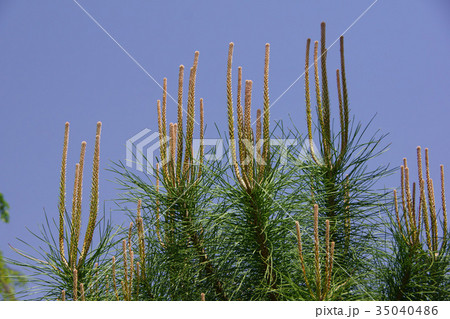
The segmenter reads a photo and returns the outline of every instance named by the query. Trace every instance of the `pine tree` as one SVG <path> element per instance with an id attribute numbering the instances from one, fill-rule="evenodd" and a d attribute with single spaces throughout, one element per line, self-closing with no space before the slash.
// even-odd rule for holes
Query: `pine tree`
<path id="1" fill-rule="evenodd" d="M 113 233 L 111 225 L 98 223 L 100 123 L 97 128 L 94 156 L 89 218 L 84 243 L 79 250 L 83 171 L 86 142 L 82 143 L 80 161 L 76 164 L 71 215 L 66 212 L 66 173 L 69 124 L 65 126 L 58 212 L 59 222 L 51 226 L 47 218 L 43 233 L 35 236 L 47 245 L 37 258 L 14 249 L 32 262 L 14 262 L 34 271 L 37 277 L 33 279 L 45 293 L 43 299 L 74 300 L 431 300 L 448 300 L 450 285 L 450 254 L 444 184 L 444 171 L 441 165 L 441 214 L 437 208 L 433 181 L 430 175 L 428 150 L 425 150 L 425 175 L 422 171 L 422 154 L 418 147 L 419 182 L 411 186 L 406 158 L 401 168 L 401 207 L 395 190 L 392 198 L 386 190 L 376 190 L 376 181 L 393 172 L 385 165 L 372 168 L 372 159 L 386 151 L 384 135 L 367 136 L 369 125 L 364 126 L 351 117 L 344 56 L 344 38 L 340 37 L 340 69 L 336 70 L 337 106 L 339 113 L 339 130 L 333 128 L 331 95 L 329 88 L 325 23 L 321 24 L 321 40 L 314 42 L 313 65 L 310 66 L 311 39 L 306 41 L 305 81 L 306 135 L 297 129 L 286 130 L 281 120 L 270 129 L 269 70 L 270 44 L 265 45 L 263 72 L 263 108 L 252 111 L 252 96 L 257 92 L 251 79 L 244 80 L 242 66 L 237 67 L 237 85 L 232 82 L 234 43 L 229 43 L 226 73 L 226 99 L 223 110 L 228 120 L 227 136 L 229 140 L 226 160 L 207 162 L 204 143 L 205 131 L 204 115 L 207 103 L 195 97 L 199 53 L 195 52 L 187 83 L 187 98 L 184 98 L 184 65 L 179 66 L 177 112 L 177 120 L 167 125 L 167 79 L 163 80 L 162 100 L 156 101 L 160 154 L 151 175 L 139 175 L 119 162 L 112 168 L 123 191 L 118 203 L 130 218 L 130 224 Z M 315 116 L 312 111 L 309 72 L 314 67 Z M 301 143 L 278 148 L 271 144 L 271 140 L 285 140 L 290 138 Z M 97 232 L 100 239 L 97 247 L 92 247 L 93 234 Z M 198 135 L 195 131 L 197 105 L 199 126 Z M 133 208 L 125 208 L 130 202 Z"/>

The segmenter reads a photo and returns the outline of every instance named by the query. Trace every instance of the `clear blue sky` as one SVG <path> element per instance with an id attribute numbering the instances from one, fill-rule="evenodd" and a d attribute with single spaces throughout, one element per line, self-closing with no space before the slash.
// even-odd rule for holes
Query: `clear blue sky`
<path id="1" fill-rule="evenodd" d="M 24 248 L 15 237 L 34 242 L 25 227 L 35 231 L 44 221 L 43 208 L 52 218 L 57 216 L 58 185 L 64 126 L 65 121 L 71 122 L 68 175 L 71 182 L 81 141 L 86 140 L 88 145 L 86 173 L 90 174 L 96 121 L 103 121 L 100 196 L 103 201 L 117 198 L 117 185 L 110 181 L 116 177 L 105 170 L 111 161 L 125 160 L 125 141 L 144 128 L 157 129 L 156 100 L 161 98 L 162 90 L 71 0 L 0 0 L 0 190 L 10 205 L 11 220 L 9 224 L 0 223 L 0 248 L 8 258 L 16 255 L 8 248 L 8 243 Z M 78 0 L 81 5 L 161 84 L 164 77 L 168 77 L 169 93 L 176 97 L 178 65 L 192 65 L 194 51 L 200 51 L 196 96 L 205 99 L 205 119 L 209 126 L 206 137 L 217 137 L 213 123 L 217 123 L 222 132 L 226 129 L 225 86 L 226 62 L 228 42 L 235 42 L 234 66 L 242 65 L 245 79 L 254 79 L 254 105 L 261 104 L 264 44 L 271 43 L 270 78 L 270 93 L 272 101 L 279 97 L 303 72 L 306 38 L 319 39 L 321 21 L 326 21 L 328 44 L 338 38 L 375 0 L 334 1 L 152 1 Z M 366 123 L 377 113 L 371 129 L 390 134 L 387 141 L 392 143 L 389 152 L 378 160 L 399 167 L 404 156 L 409 158 L 413 176 L 416 180 L 415 151 L 417 145 L 430 148 L 432 175 L 438 183 L 439 164 L 444 164 L 450 182 L 449 116 L 450 110 L 450 3 L 446 1 L 394 1 L 380 0 L 345 33 L 347 75 L 351 112 L 359 121 Z M 305 133 L 304 83 L 302 78 L 271 108 L 272 120 L 293 118 L 299 129 Z M 328 53 L 329 72 L 339 67 L 339 50 L 336 44 Z M 397 187 L 400 179 L 398 174 L 383 181 L 386 187 Z M 169 100 L 169 121 L 175 121 L 176 105 Z M 332 89 L 332 104 L 336 111 L 336 91 Z M 85 205 L 88 198 L 88 179 L 85 180 Z M 119 222 L 123 220 L 118 212 L 112 217 Z M 116 207 L 107 202 L 107 209 Z"/>

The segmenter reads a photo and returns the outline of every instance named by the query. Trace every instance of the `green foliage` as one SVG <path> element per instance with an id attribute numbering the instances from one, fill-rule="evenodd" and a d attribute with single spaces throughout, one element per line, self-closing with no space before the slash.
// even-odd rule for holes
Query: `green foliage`
<path id="1" fill-rule="evenodd" d="M 8 223 L 9 221 L 9 204 L 5 201 L 2 193 L 0 193 L 0 218 L 3 222 Z"/>
<path id="2" fill-rule="evenodd" d="M 427 251 L 421 246 L 416 245 L 411 246 L 397 230 L 393 230 L 394 234 L 394 242 L 393 253 L 387 261 L 389 266 L 382 275 L 384 282 L 384 296 L 385 300 L 421 301 L 439 301 L 450 300 L 450 280 L 449 276 L 450 266 L 450 252 L 448 246 L 444 246 L 441 252 L 434 255 Z"/>
<path id="3" fill-rule="evenodd" d="M 10 247 L 20 255 L 26 259 L 22 260 L 12 260 L 11 263 L 18 266 L 26 268 L 30 274 L 29 277 L 29 287 L 25 290 L 19 292 L 18 297 L 25 300 L 55 300 L 61 297 L 61 293 L 64 289 L 68 299 L 73 299 L 74 284 L 73 271 L 63 261 L 60 255 L 58 238 L 54 236 L 59 232 L 57 223 L 48 219 L 45 213 L 45 224 L 42 225 L 39 233 L 35 233 L 29 230 L 39 244 L 33 246 L 21 240 L 24 245 L 30 248 L 33 253 L 26 253 L 16 248 Z M 77 270 L 78 274 L 78 282 L 84 284 L 85 286 L 87 300 L 97 300 L 104 298 L 105 282 L 101 279 L 103 275 L 109 273 L 110 265 L 110 253 L 113 248 L 117 246 L 117 239 L 113 227 L 103 218 L 97 223 L 96 228 L 98 232 L 98 244 L 90 249 L 82 266 Z M 70 233 L 72 226 L 70 222 L 70 217 L 66 215 L 68 223 L 65 233 Z M 67 245 L 70 239 L 70 235 L 66 242 Z"/>
<path id="4" fill-rule="evenodd" d="M 16 300 L 16 296 L 15 291 L 16 289 L 24 286 L 27 282 L 27 278 L 17 271 L 12 269 L 6 265 L 2 252 L 0 250 L 0 300 Z"/>
<path id="5" fill-rule="evenodd" d="M 235 103 L 232 94 L 232 62 L 234 43 L 229 46 L 226 84 L 229 146 L 224 160 L 204 162 L 204 145 L 203 100 L 200 98 L 200 155 L 195 159 L 193 148 L 195 113 L 195 81 L 199 53 L 195 53 L 188 84 L 187 119 L 183 120 L 183 87 L 184 67 L 180 66 L 178 94 L 178 118 L 176 123 L 166 124 L 167 82 L 164 78 L 162 103 L 157 101 L 158 124 L 161 153 L 152 175 L 143 176 L 118 162 L 112 168 L 122 192 L 117 204 L 130 218 L 130 227 L 114 229 L 106 220 L 97 221 L 100 125 L 97 129 L 88 231 L 83 249 L 77 249 L 81 223 L 81 186 L 85 142 L 77 166 L 71 215 L 65 209 L 65 175 L 68 139 L 68 123 L 66 123 L 60 186 L 59 223 L 46 221 L 46 225 L 36 237 L 45 247 L 33 248 L 38 257 L 13 249 L 31 262 L 13 262 L 31 270 L 41 299 L 84 300 L 422 300 L 448 300 L 450 285 L 450 259 L 444 189 L 442 185 L 442 222 L 438 217 L 426 151 L 426 179 L 419 174 L 419 200 L 415 201 L 415 186 L 410 190 L 406 159 L 402 172 L 402 215 L 399 211 L 396 195 L 392 199 L 386 190 L 375 189 L 378 181 L 392 172 L 386 165 L 373 167 L 372 160 L 387 151 L 384 135 L 368 135 L 369 127 L 350 119 L 349 100 L 345 68 L 343 41 L 341 36 L 341 68 L 336 73 L 340 127 L 337 131 L 332 125 L 330 95 L 326 63 L 325 24 L 321 25 L 320 56 L 318 42 L 314 42 L 314 77 L 317 121 L 313 121 L 309 82 L 309 55 L 311 40 L 307 41 L 305 68 L 306 134 L 296 129 L 285 130 L 281 120 L 271 131 L 268 80 L 270 46 L 266 44 L 263 89 L 263 110 L 257 110 L 256 129 L 252 129 L 251 109 L 252 81 L 245 81 L 244 101 L 241 105 L 242 68 L 238 68 L 238 87 Z M 299 142 L 284 149 L 269 144 L 269 138 L 290 139 Z M 98 232 L 98 245 L 90 247 L 94 230 Z M 390 210 L 394 201 L 395 218 Z M 444 185 L 443 166 L 440 183 Z M 22 297 L 33 298 L 28 291 Z M 314 138 L 318 141 L 319 148 L 314 147 Z"/>
<path id="6" fill-rule="evenodd" d="M 152 252 L 152 264 L 146 263 L 147 278 L 151 278 L 151 297 L 165 300 L 197 300 L 202 292 L 211 300 L 341 300 L 378 298 L 379 294 L 372 291 L 376 275 L 371 264 L 379 257 L 377 232 L 380 225 L 373 216 L 382 210 L 386 192 L 372 189 L 376 181 L 389 173 L 387 167 L 369 168 L 367 163 L 387 150 L 382 144 L 384 136 L 374 136 L 366 141 L 366 129 L 359 125 L 353 128 L 348 115 L 348 106 L 342 107 L 341 130 L 336 136 L 331 128 L 326 129 L 319 115 L 319 137 L 321 149 L 304 155 L 306 141 L 298 131 L 285 133 L 281 121 L 271 136 L 281 139 L 291 138 L 299 142 L 296 147 L 288 147 L 288 152 L 272 147 L 266 153 L 258 142 L 267 127 L 261 127 L 261 110 L 257 111 L 256 132 L 252 131 L 250 114 L 252 81 L 245 82 L 245 110 L 241 104 L 241 68 L 238 73 L 237 110 L 237 143 L 233 143 L 235 135 L 231 84 L 232 56 L 234 45 L 230 44 L 228 59 L 227 84 L 227 100 L 231 158 L 224 162 L 202 164 L 203 174 L 195 183 L 178 185 L 169 177 L 174 174 L 158 168 L 154 172 L 157 178 L 155 183 L 150 177 L 143 179 L 120 163 L 112 170 L 119 175 L 118 182 L 123 188 L 123 201 L 136 203 L 141 199 L 144 215 L 146 248 Z M 304 237 L 302 262 L 298 259 L 297 244 L 294 228 L 296 220 L 301 221 L 302 232 L 318 234 L 316 239 Z M 268 45 L 266 45 L 264 105 L 268 106 L 267 76 L 268 72 Z M 319 204 L 320 226 L 313 227 L 312 204 Z M 159 123 L 163 126 L 165 114 L 163 101 L 163 112 L 158 109 Z M 331 263 L 329 258 L 331 245 L 336 247 Z M 324 229 L 325 219 L 330 226 L 327 236 Z M 326 238 L 326 245 L 319 245 L 319 238 Z M 324 103 L 325 113 L 329 112 L 329 101 Z M 162 189 L 159 188 L 159 176 L 162 176 Z M 322 90 L 329 92 L 324 80 Z M 315 288 L 311 288 L 310 282 L 316 282 Z M 315 62 L 317 70 L 317 52 Z"/>
<path id="7" fill-rule="evenodd" d="M 435 198 L 434 185 L 430 175 L 428 149 L 425 149 L 425 160 L 426 174 L 422 174 L 422 162 L 421 147 L 417 147 L 417 154 L 419 185 L 418 190 L 419 198 L 417 202 L 415 182 L 410 186 L 409 169 L 405 158 L 401 167 L 401 205 L 398 205 L 397 194 L 394 190 L 394 205 L 395 217 L 390 213 L 391 223 L 387 226 L 393 238 L 384 262 L 388 267 L 381 267 L 381 279 L 384 296 L 387 300 L 449 300 L 450 292 L 450 248 L 448 244 L 448 236 L 446 203 L 444 185 L 444 170 L 441 164 L 441 198 L 442 208 L 439 212 Z M 438 213 L 442 213 L 442 218 L 439 223 Z"/>
<path id="8" fill-rule="evenodd" d="M 383 231 L 377 217 L 383 209 L 387 191 L 375 189 L 377 181 L 391 173 L 387 166 L 372 167 L 371 161 L 385 152 L 388 148 L 384 145 L 385 136 L 376 133 L 372 136 L 368 136 L 369 125 L 363 126 L 350 119 L 349 100 L 345 68 L 343 36 L 340 40 L 341 69 L 336 71 L 336 78 L 340 129 L 337 132 L 331 124 L 331 106 L 326 62 L 327 52 L 325 41 L 325 23 L 321 24 L 320 57 L 318 52 L 319 42 L 314 42 L 314 76 L 317 120 L 314 129 L 311 108 L 309 73 L 310 64 L 309 59 L 310 39 L 307 40 L 305 67 L 305 85 L 306 117 L 308 137 L 303 140 L 299 131 L 294 131 L 293 136 L 298 140 L 303 141 L 300 148 L 291 148 L 291 162 L 301 163 L 293 177 L 295 188 L 304 190 L 302 196 L 309 211 L 313 205 L 317 205 L 320 224 L 329 223 L 329 241 L 335 245 L 333 280 L 341 292 L 331 297 L 338 300 L 374 299 L 377 294 L 372 291 L 376 274 L 373 270 L 373 265 L 379 256 L 378 247 L 381 243 L 377 233 Z M 301 221 L 302 229 L 312 229 L 312 216 L 309 212 L 309 218 Z M 322 225 L 318 230 L 321 238 L 327 237 L 325 229 Z M 315 294 L 313 300 L 326 297 L 323 293 Z M 316 137 L 319 142 L 317 147 L 313 141 Z M 305 154 L 305 145 L 308 145 L 309 152 Z M 320 273 L 318 268 L 314 273 L 317 277 Z M 314 251 L 308 248 L 304 251 Z M 318 260 L 320 256 L 313 255 Z M 328 293 L 327 298 L 331 298 Z"/>
<path id="9" fill-rule="evenodd" d="M 15 292 L 15 288 L 24 286 L 27 281 L 26 277 L 19 272 L 8 267 L 4 259 L 1 250 L 0 253 L 0 297 L 4 300 L 16 300 Z M 8 213 L 9 205 L 4 199 L 3 195 L 0 192 L 0 204 L 1 220 L 8 224 L 9 220 L 9 211 Z"/>
<path id="10" fill-rule="evenodd" d="M 339 154 L 337 148 L 331 147 L 331 158 L 341 157 L 337 165 L 318 165 L 310 156 L 302 156 L 303 150 L 292 150 L 292 158 L 303 158 L 302 164 L 294 176 L 295 188 L 303 190 L 302 196 L 310 212 L 312 205 L 317 204 L 319 208 L 319 219 L 323 226 L 328 219 L 330 225 L 330 241 L 335 243 L 334 270 L 334 278 L 340 287 L 339 300 L 371 300 L 379 294 L 372 290 L 377 274 L 373 266 L 383 253 L 378 250 L 382 243 L 380 234 L 384 232 L 379 215 L 383 210 L 388 193 L 384 190 L 377 190 L 375 185 L 378 181 L 392 172 L 387 166 L 371 167 L 371 159 L 378 157 L 384 153 L 386 149 L 382 144 L 385 136 L 374 136 L 366 138 L 368 126 L 364 128 L 359 124 L 353 129 L 350 123 L 348 144 L 344 152 Z M 312 229 L 312 214 L 309 213 L 306 220 L 301 220 L 302 228 Z M 319 230 L 321 238 L 325 238 L 325 228 L 321 226 Z"/>

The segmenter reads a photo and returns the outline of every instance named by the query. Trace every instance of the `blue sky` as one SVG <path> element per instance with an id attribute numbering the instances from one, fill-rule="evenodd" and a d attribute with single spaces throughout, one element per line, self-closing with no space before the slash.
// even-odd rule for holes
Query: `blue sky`
<path id="1" fill-rule="evenodd" d="M 364 124 L 377 114 L 370 130 L 389 134 L 386 141 L 391 143 L 390 150 L 374 163 L 388 163 L 397 168 L 405 155 L 409 160 L 412 175 L 416 181 L 415 154 L 417 145 L 430 148 L 432 175 L 438 184 L 440 163 L 450 168 L 450 151 L 448 145 L 450 105 L 450 4 L 446 1 L 389 1 L 385 0 L 305 1 L 153 1 L 78 0 L 79 5 L 89 12 L 135 60 L 131 59 L 73 0 L 44 0 L 38 1 L 0 0 L 0 189 L 11 206 L 9 224 L 0 223 L 0 249 L 8 257 L 16 257 L 7 244 L 25 248 L 15 237 L 33 243 L 33 239 L 26 228 L 36 231 L 44 221 L 44 208 L 51 217 L 57 217 L 58 182 L 65 121 L 71 122 L 68 171 L 69 189 L 82 140 L 87 140 L 87 164 L 85 174 L 90 174 L 96 122 L 103 121 L 100 195 L 108 210 L 117 208 L 110 202 L 119 196 L 113 174 L 105 170 L 112 161 L 125 160 L 125 141 L 144 128 L 157 129 L 156 100 L 161 98 L 163 90 L 134 62 L 137 61 L 159 84 L 167 76 L 169 93 L 176 97 L 178 65 L 191 66 L 195 50 L 200 51 L 196 97 L 205 99 L 205 120 L 208 125 L 206 137 L 217 137 L 214 122 L 222 131 L 226 130 L 226 102 L 225 79 L 228 42 L 235 42 L 234 66 L 243 65 L 244 79 L 254 80 L 254 109 L 262 100 L 262 83 L 265 43 L 271 43 L 270 76 L 270 95 L 273 102 L 303 73 L 306 39 L 319 40 L 321 21 L 327 22 L 327 37 L 329 45 L 345 31 L 346 64 L 351 114 Z M 300 131 L 306 132 L 303 83 L 302 78 L 277 101 L 271 110 L 272 121 L 293 119 Z M 329 73 L 339 67 L 339 51 L 337 43 L 328 52 Z M 398 173 L 382 182 L 387 187 L 398 187 L 400 178 Z M 176 121 L 176 105 L 168 99 L 168 121 Z M 337 96 L 331 85 L 332 106 L 336 115 Z M 113 221 L 121 222 L 124 218 L 120 212 L 113 212 Z M 88 183 L 85 183 L 85 205 L 88 198 Z"/>

